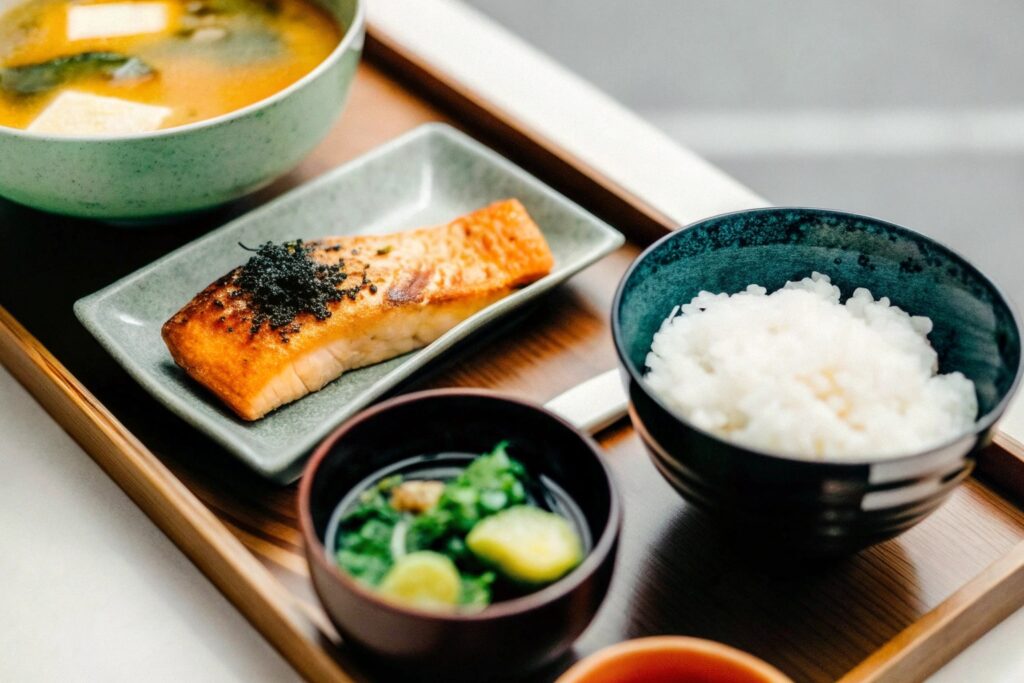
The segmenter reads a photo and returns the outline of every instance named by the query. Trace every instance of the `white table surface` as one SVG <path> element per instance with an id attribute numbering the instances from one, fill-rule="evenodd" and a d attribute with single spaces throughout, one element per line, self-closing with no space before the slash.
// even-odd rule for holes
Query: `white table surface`
<path id="1" fill-rule="evenodd" d="M 284 660 L 3 368 L 0 366 L 0 458 L 5 476 L 0 479 L 0 610 L 0 681 L 245 681 L 250 683 L 299 680 Z M 1024 609 L 1006 620 L 934 676 L 933 683 L 1018 683 L 1024 679 Z"/>
<path id="2" fill-rule="evenodd" d="M 0 508 L 0 681 L 290 681 L 299 678 L 276 652 L 16 382 L 0 367 Z M 489 21 L 452 0 L 376 0 L 370 6 L 372 20 L 405 45 L 497 102 L 517 117 L 681 224 L 713 213 L 763 204 L 761 199 Z M 1024 681 L 1024 609 L 1009 618 L 932 677 L 939 683 L 1007 683 Z M 1003 421 L 1019 439 L 1024 437 L 1024 405 Z"/>
<path id="3" fill-rule="evenodd" d="M 268 643 L 0 365 L 0 461 L 4 469 L 0 489 L 0 681 L 286 681 L 300 679 Z"/>

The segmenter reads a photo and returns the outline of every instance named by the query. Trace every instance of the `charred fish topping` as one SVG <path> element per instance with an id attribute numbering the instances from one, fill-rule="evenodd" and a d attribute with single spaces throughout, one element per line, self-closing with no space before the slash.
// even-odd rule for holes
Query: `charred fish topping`
<path id="1" fill-rule="evenodd" d="M 234 282 L 240 292 L 247 296 L 253 312 L 249 333 L 255 335 L 265 322 L 273 330 L 289 325 L 302 313 L 309 313 L 320 321 L 332 316 L 327 304 L 341 300 L 344 296 L 355 298 L 349 289 L 338 289 L 348 276 L 339 265 L 329 265 L 316 262 L 311 257 L 312 248 L 305 246 L 301 239 L 280 244 L 267 242 L 254 249 L 239 245 L 255 254 L 237 271 Z"/>

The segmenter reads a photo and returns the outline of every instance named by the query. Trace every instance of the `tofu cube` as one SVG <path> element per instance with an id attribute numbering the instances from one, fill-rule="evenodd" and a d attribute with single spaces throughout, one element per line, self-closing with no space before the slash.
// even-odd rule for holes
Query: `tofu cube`
<path id="1" fill-rule="evenodd" d="M 171 113 L 170 108 L 133 102 L 119 98 L 99 96 L 72 90 L 62 92 L 32 121 L 27 130 L 41 133 L 75 135 L 111 135 L 147 132 L 158 129 Z"/>
<path id="2" fill-rule="evenodd" d="M 168 29 L 169 21 L 169 8 L 166 2 L 118 2 L 112 3 L 85 5 L 70 5 L 67 11 L 66 32 L 69 41 L 98 38 L 104 38 L 162 32 Z"/>

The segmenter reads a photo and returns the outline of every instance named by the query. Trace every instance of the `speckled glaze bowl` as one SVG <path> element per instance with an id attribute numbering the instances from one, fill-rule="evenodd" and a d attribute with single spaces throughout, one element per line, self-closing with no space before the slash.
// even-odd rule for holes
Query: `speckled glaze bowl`
<path id="1" fill-rule="evenodd" d="M 629 391 L 631 417 L 659 471 L 686 500 L 707 511 L 743 540 L 811 555 L 841 555 L 895 536 L 930 514 L 972 470 L 976 451 L 984 445 L 1018 384 L 1021 367 L 1020 333 L 1017 318 L 996 286 L 955 252 L 910 230 L 867 217 L 820 209 L 768 208 L 715 216 L 668 235 L 643 252 L 622 279 L 613 306 L 613 334 Z M 856 287 L 866 287 L 912 314 L 930 316 L 935 326 L 929 338 L 938 352 L 941 372 L 961 371 L 976 384 L 980 413 L 972 431 L 926 452 L 882 460 L 866 457 L 840 463 L 813 462 L 739 446 L 699 429 L 672 412 L 644 383 L 645 361 L 653 336 L 675 305 L 687 302 L 701 290 L 734 293 L 755 282 L 772 290 L 816 271 L 828 274 L 847 298 Z"/>
<path id="2" fill-rule="evenodd" d="M 216 118 L 148 133 L 118 136 L 84 137 L 46 135 L 0 126 L 0 196 L 48 212 L 113 221 L 143 222 L 213 207 L 250 193 L 292 169 L 326 134 L 343 109 L 364 42 L 365 20 L 364 0 L 320 0 L 346 31 L 333 52 L 309 74 L 268 98 Z M 10 5 L 12 0 L 0 0 L 0 11 Z"/>
<path id="3" fill-rule="evenodd" d="M 381 680 L 522 680 L 522 674 L 548 663 L 566 651 L 591 621 L 607 591 L 615 562 L 622 512 L 616 487 L 592 440 L 544 408 L 486 391 L 447 389 L 405 395 L 377 405 L 346 422 L 318 448 L 308 464 L 300 486 L 298 512 L 313 584 L 326 612 L 349 644 L 371 655 L 389 673 Z M 485 453 L 507 438 L 514 454 L 534 477 L 559 487 L 575 503 L 591 541 L 589 552 L 580 565 L 558 581 L 520 597 L 495 603 L 480 612 L 466 614 L 429 612 L 386 601 L 341 570 L 327 554 L 329 520 L 340 501 L 356 487 L 385 469 L 417 456 L 452 453 Z"/>

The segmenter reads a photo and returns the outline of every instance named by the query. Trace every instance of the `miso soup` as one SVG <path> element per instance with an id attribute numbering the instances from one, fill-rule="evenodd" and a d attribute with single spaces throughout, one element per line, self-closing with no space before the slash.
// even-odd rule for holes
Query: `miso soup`
<path id="1" fill-rule="evenodd" d="M 31 0 L 0 14 L 0 125 L 43 132 L 84 135 L 131 133 L 178 126 L 222 115 L 261 100 L 299 80 L 328 56 L 341 40 L 342 29 L 331 14 L 310 0 L 109 0 L 103 1 Z"/>

